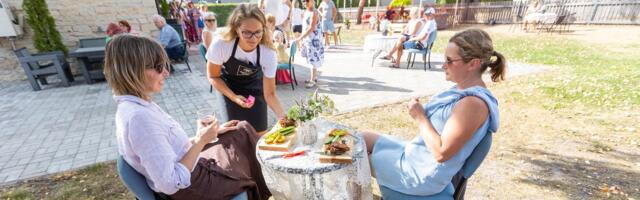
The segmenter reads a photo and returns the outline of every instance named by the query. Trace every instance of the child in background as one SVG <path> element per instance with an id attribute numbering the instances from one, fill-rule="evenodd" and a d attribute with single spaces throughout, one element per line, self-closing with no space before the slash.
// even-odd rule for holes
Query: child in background
<path id="1" fill-rule="evenodd" d="M 281 31 L 276 28 L 275 24 L 276 18 L 271 14 L 266 14 L 265 16 L 267 24 L 268 31 L 272 32 L 273 38 L 273 42 L 276 49 L 277 57 L 277 64 L 283 64 L 288 63 L 288 56 L 285 50 L 286 47 L 285 34 Z M 276 72 L 276 82 L 280 84 L 291 83 L 290 76 L 288 70 L 284 69 L 278 69 Z"/>
<path id="2" fill-rule="evenodd" d="M 285 35 L 280 31 L 275 31 L 274 34 L 274 44 L 276 48 L 277 58 L 278 65 L 279 64 L 283 64 L 288 63 L 289 55 L 286 53 L 285 48 L 286 48 L 285 45 L 284 39 Z"/>

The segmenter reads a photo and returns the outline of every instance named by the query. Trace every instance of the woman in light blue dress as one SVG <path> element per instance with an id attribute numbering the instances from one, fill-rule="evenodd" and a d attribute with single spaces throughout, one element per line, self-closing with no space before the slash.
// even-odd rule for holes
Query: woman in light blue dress
<path id="1" fill-rule="evenodd" d="M 428 103 L 423 107 L 417 98 L 409 102 L 409 112 L 413 119 L 419 125 L 419 133 L 410 141 L 402 141 L 389 136 L 370 133 L 365 133 L 364 136 L 371 159 L 372 173 L 376 178 L 379 185 L 401 193 L 410 195 L 439 197 L 435 199 L 452 199 L 453 190 L 445 190 L 451 183 L 452 177 L 460 170 L 475 147 L 485 135 L 496 132 L 499 124 L 499 117 L 497 101 L 486 87 L 481 75 L 489 68 L 492 80 L 496 82 L 503 80 L 505 75 L 506 62 L 502 54 L 494 51 L 491 38 L 486 32 L 478 29 L 470 29 L 459 33 L 450 38 L 445 54 L 446 62 L 443 68 L 445 72 L 446 80 L 456 83 L 454 87 L 432 97 Z"/>
<path id="2" fill-rule="evenodd" d="M 303 19 L 303 30 L 302 35 L 295 39 L 299 45 L 301 40 L 303 46 L 301 52 L 303 57 L 306 57 L 307 63 L 311 65 L 313 69 L 311 72 L 310 79 L 307 81 L 305 86 L 308 88 L 314 87 L 316 84 L 318 74 L 318 70 L 322 65 L 324 61 L 324 48 L 322 44 L 322 35 L 319 23 L 319 15 L 318 11 L 314 8 L 315 2 L 314 0 L 304 0 L 306 7 Z"/>

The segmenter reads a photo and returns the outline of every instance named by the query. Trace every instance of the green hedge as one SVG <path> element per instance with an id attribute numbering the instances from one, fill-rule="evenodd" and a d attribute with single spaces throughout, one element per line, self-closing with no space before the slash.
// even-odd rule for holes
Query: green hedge
<path id="1" fill-rule="evenodd" d="M 216 14 L 217 18 L 217 24 L 219 27 L 226 26 L 227 20 L 229 16 L 230 16 L 232 12 L 239 4 L 237 3 L 223 3 L 219 4 L 209 4 L 208 6 L 208 10 L 213 12 Z"/>

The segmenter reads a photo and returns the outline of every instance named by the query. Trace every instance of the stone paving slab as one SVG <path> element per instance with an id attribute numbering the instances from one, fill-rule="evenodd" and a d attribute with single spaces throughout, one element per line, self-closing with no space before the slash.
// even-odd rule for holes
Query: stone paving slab
<path id="1" fill-rule="evenodd" d="M 18 180 L 84 167 L 90 165 L 115 159 L 118 155 L 115 137 L 114 117 L 116 106 L 110 89 L 105 82 L 86 85 L 79 76 L 77 80 L 69 87 L 58 86 L 55 80 L 51 80 L 52 85 L 43 87 L 42 91 L 34 92 L 26 81 L 7 83 L 0 83 L 0 185 L 10 184 Z M 303 82 L 310 74 L 303 57 L 296 55 L 296 74 L 299 84 L 293 91 L 289 84 L 278 85 L 277 92 L 280 99 L 286 108 L 315 91 L 329 96 L 335 101 L 337 109 L 342 112 L 403 100 L 413 97 L 429 95 L 451 87 L 452 83 L 445 82 L 441 67 L 443 59 L 441 55 L 433 55 L 432 62 L 433 68 L 426 71 L 422 70 L 422 63 L 417 61 L 413 69 L 404 69 L 406 63 L 402 62 L 403 69 L 388 69 L 388 61 L 376 60 L 375 66 L 371 67 L 371 53 L 362 51 L 359 46 L 342 46 L 326 50 L 326 59 L 317 88 L 306 89 Z M 165 87 L 161 94 L 154 96 L 154 101 L 178 121 L 189 135 L 195 135 L 195 113 L 200 108 L 216 108 L 219 97 L 209 93 L 209 85 L 205 77 L 204 61 L 193 51 L 190 60 L 193 73 L 186 71 L 186 65 L 177 64 L 178 71 L 172 74 L 165 82 Z M 540 72 L 543 68 L 520 64 L 510 64 L 509 76 Z M 272 125 L 275 121 L 271 111 L 269 119 Z"/>

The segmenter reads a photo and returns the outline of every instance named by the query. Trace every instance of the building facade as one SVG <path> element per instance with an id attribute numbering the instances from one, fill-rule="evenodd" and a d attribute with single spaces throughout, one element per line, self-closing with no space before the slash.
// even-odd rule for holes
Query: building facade
<path id="1" fill-rule="evenodd" d="M 57 28 L 61 35 L 64 45 L 71 50 L 78 47 L 78 42 L 80 38 L 105 37 L 104 31 L 109 23 L 116 23 L 120 20 L 127 20 L 131 25 L 134 30 L 138 31 L 141 35 L 150 36 L 157 34 L 157 30 L 152 21 L 152 15 L 157 13 L 155 0 L 46 0 L 51 15 L 55 20 Z M 6 82 L 26 79 L 25 73 L 19 65 L 13 51 L 13 47 L 9 38 L 4 37 L 0 37 L 0 82 Z M 28 47 L 32 52 L 36 52 L 32 40 L 33 36 L 33 32 L 26 22 L 22 24 L 23 34 L 15 38 L 15 48 Z M 23 0 L 3 0 L 5 7 L 9 7 L 12 11 L 15 17 L 20 21 L 25 21 L 25 14 L 22 8 L 22 4 Z M 76 64 L 75 60 L 68 59 L 74 69 Z"/>

